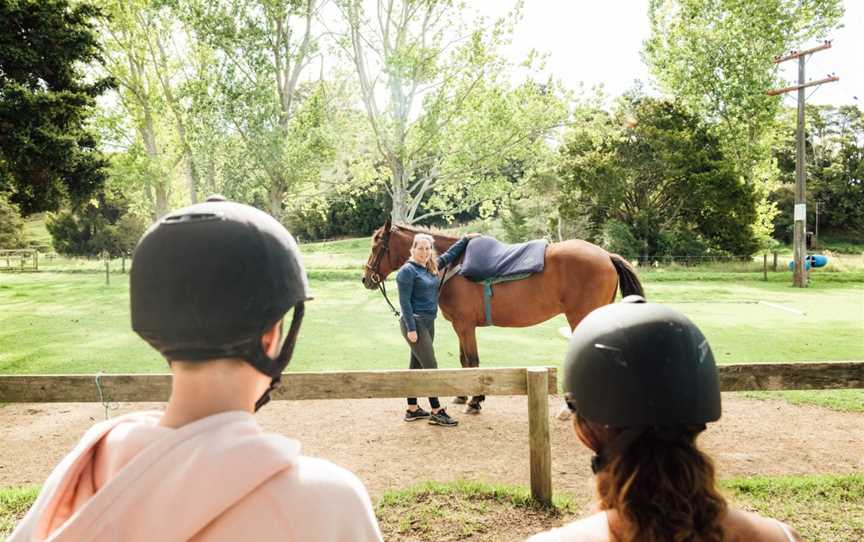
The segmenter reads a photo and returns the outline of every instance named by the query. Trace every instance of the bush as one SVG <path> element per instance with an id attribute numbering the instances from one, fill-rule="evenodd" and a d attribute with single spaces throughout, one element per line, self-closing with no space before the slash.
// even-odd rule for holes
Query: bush
<path id="1" fill-rule="evenodd" d="M 297 203 L 288 209 L 284 215 L 286 226 L 294 235 L 305 240 L 318 240 L 342 236 L 367 236 L 384 223 L 389 216 L 390 200 L 382 181 L 375 181 L 363 187 L 351 186 L 340 187 L 325 196 L 306 200 Z"/>
<path id="2" fill-rule="evenodd" d="M 47 217 L 46 226 L 52 237 L 55 250 L 61 254 L 71 256 L 99 256 L 106 254 L 112 257 L 118 257 L 131 254 L 147 225 L 145 221 L 129 213 L 128 202 L 122 195 L 105 192 L 77 209 L 63 211 Z"/>
<path id="3" fill-rule="evenodd" d="M 709 244 L 698 234 L 689 230 L 683 229 L 677 229 L 672 231 L 662 233 L 658 252 L 660 256 L 671 257 L 678 257 L 697 258 L 708 255 L 711 251 Z"/>
<path id="4" fill-rule="evenodd" d="M 627 225 L 614 219 L 610 219 L 603 224 L 601 236 L 601 242 L 604 248 L 609 251 L 618 254 L 627 259 L 634 259 L 638 258 L 641 252 L 641 244 L 636 238 Z"/>
<path id="5" fill-rule="evenodd" d="M 9 202 L 5 194 L 0 193 L 0 248 L 20 248 L 25 246 L 24 234 L 23 230 L 24 224 L 20 214 L 18 206 Z"/>

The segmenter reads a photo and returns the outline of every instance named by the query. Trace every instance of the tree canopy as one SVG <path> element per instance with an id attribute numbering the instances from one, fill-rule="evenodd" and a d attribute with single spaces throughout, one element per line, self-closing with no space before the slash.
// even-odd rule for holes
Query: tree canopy
<path id="1" fill-rule="evenodd" d="M 517 66 L 505 52 L 521 21 L 522 1 L 513 0 L 511 11 L 498 18 L 486 17 L 469 2 L 411 0 L 0 0 L 0 190 L 11 203 L 4 208 L 26 214 L 49 209 L 58 247 L 70 253 L 122 252 L 118 235 L 214 192 L 265 209 L 306 238 L 366 234 L 388 215 L 397 222 L 439 226 L 466 220 L 515 242 L 532 237 L 588 238 L 629 256 L 747 254 L 783 235 L 791 168 L 790 121 L 779 100 L 763 93 L 779 83 L 773 56 L 827 35 L 843 15 L 841 0 L 650 0 L 651 33 L 642 54 L 664 96 L 647 98 L 638 88 L 612 103 L 599 90 L 569 89 L 545 70 L 545 55 L 531 50 Z M 822 203 L 821 227 L 850 233 L 861 229 L 861 115 L 856 108 L 808 111 L 808 166 L 810 197 Z"/>
<path id="2" fill-rule="evenodd" d="M 722 254 L 747 255 L 753 252 L 755 243 L 751 225 L 755 214 L 753 189 L 737 177 L 719 142 L 699 119 L 672 102 L 633 94 L 623 97 L 611 113 L 600 110 L 582 111 L 580 117 L 584 120 L 569 130 L 562 147 L 559 173 L 562 179 L 562 214 L 573 221 L 580 213 L 588 217 L 591 236 L 627 256 L 648 259 L 664 255 L 684 256 L 710 252 Z"/>
<path id="3" fill-rule="evenodd" d="M 99 150 L 98 138 L 90 125 L 96 98 L 112 86 L 111 78 L 87 79 L 84 66 L 100 61 L 100 49 L 95 27 L 101 12 L 90 3 L 64 0 L 39 0 L 27 1 L 5 0 L 0 3 L 0 190 L 11 191 L 11 201 L 19 205 L 24 215 L 58 208 L 66 197 L 77 203 L 84 201 L 102 185 L 106 177 L 104 168 L 107 163 Z"/>
<path id="4" fill-rule="evenodd" d="M 408 224 L 438 215 L 450 216 L 479 205 L 488 205 L 509 188 L 501 165 L 514 161 L 531 162 L 542 139 L 566 120 L 567 111 L 554 81 L 528 81 L 514 87 L 506 79 L 506 64 L 499 51 L 520 18 L 518 6 L 508 17 L 492 22 L 479 18 L 470 25 L 466 18 L 467 6 L 459 3 L 406 0 L 377 4 L 377 13 L 366 12 L 366 3 L 359 0 L 339 0 L 338 4 L 347 25 L 348 37 L 340 42 L 356 71 L 361 96 L 380 159 L 388 166 L 390 179 L 386 186 L 392 202 L 392 220 Z M 425 201 L 427 212 L 417 213 Z"/>
<path id="5" fill-rule="evenodd" d="M 742 2 L 738 0 L 651 0 L 649 7 L 651 37 L 645 42 L 644 57 L 661 88 L 684 105 L 690 113 L 705 119 L 710 129 L 719 139 L 737 174 L 756 187 L 759 200 L 756 230 L 763 243 L 767 240 L 776 211 L 768 202 L 770 192 L 776 188 L 777 171 L 771 160 L 771 149 L 774 143 L 774 124 L 781 102 L 779 96 L 766 96 L 765 91 L 780 84 L 774 59 L 789 50 L 799 48 L 810 40 L 823 38 L 839 21 L 843 13 L 842 0 L 767 0 L 756 2 Z"/>

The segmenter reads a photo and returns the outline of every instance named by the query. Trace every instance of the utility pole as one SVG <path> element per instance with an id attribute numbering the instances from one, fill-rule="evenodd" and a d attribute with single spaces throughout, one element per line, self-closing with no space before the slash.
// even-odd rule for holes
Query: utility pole
<path id="1" fill-rule="evenodd" d="M 794 269 L 793 286 L 802 288 L 807 286 L 807 272 L 805 268 L 806 252 L 806 187 L 805 164 L 805 88 L 831 82 L 838 81 L 839 77 L 833 74 L 817 81 L 805 82 L 805 62 L 808 55 L 827 49 L 831 47 L 831 41 L 825 41 L 820 45 L 804 51 L 794 51 L 784 56 L 775 58 L 774 63 L 777 64 L 798 58 L 798 85 L 770 90 L 765 93 L 772 96 L 797 91 L 798 95 L 798 106 L 796 144 L 796 178 L 794 216 L 794 238 L 793 242 L 794 260 Z"/>

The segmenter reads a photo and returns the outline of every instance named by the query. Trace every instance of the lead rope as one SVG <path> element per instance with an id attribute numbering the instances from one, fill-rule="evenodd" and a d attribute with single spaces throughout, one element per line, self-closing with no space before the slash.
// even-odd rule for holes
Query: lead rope
<path id="1" fill-rule="evenodd" d="M 378 283 L 379 289 L 383 295 L 385 300 L 396 318 L 400 318 L 401 314 L 400 313 L 389 300 L 386 290 L 386 287 L 383 280 Z"/>

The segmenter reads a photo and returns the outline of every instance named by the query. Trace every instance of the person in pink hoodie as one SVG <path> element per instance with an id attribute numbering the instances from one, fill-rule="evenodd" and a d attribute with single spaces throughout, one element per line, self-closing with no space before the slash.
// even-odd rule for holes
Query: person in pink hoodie
<path id="1" fill-rule="evenodd" d="M 309 295 L 307 280 L 295 240 L 278 222 L 262 211 L 218 197 L 168 214 L 144 234 L 136 249 L 130 279 L 132 328 L 168 360 L 173 374 L 171 396 L 164 412 L 140 412 L 114 418 L 93 426 L 52 472 L 34 504 L 12 534 L 9 541 L 240 541 L 381 541 L 381 535 L 365 487 L 354 474 L 327 461 L 302 455 L 299 441 L 263 432 L 252 414 L 266 404 L 292 354 Z"/>
<path id="2" fill-rule="evenodd" d="M 532 537 L 527 542 L 618 542 L 692 540 L 719 542 L 748 541 L 757 542 L 795 542 L 801 539 L 791 527 L 777 520 L 730 507 L 717 489 L 713 462 L 696 444 L 696 439 L 709 423 L 721 418 L 721 397 L 714 357 L 706 338 L 688 318 L 679 312 L 659 304 L 647 303 L 640 296 L 629 296 L 621 302 L 592 311 L 574 330 L 564 365 L 564 386 L 567 405 L 574 414 L 574 429 L 580 441 L 595 453 L 591 463 L 596 480 L 600 511 L 593 515 Z"/>

